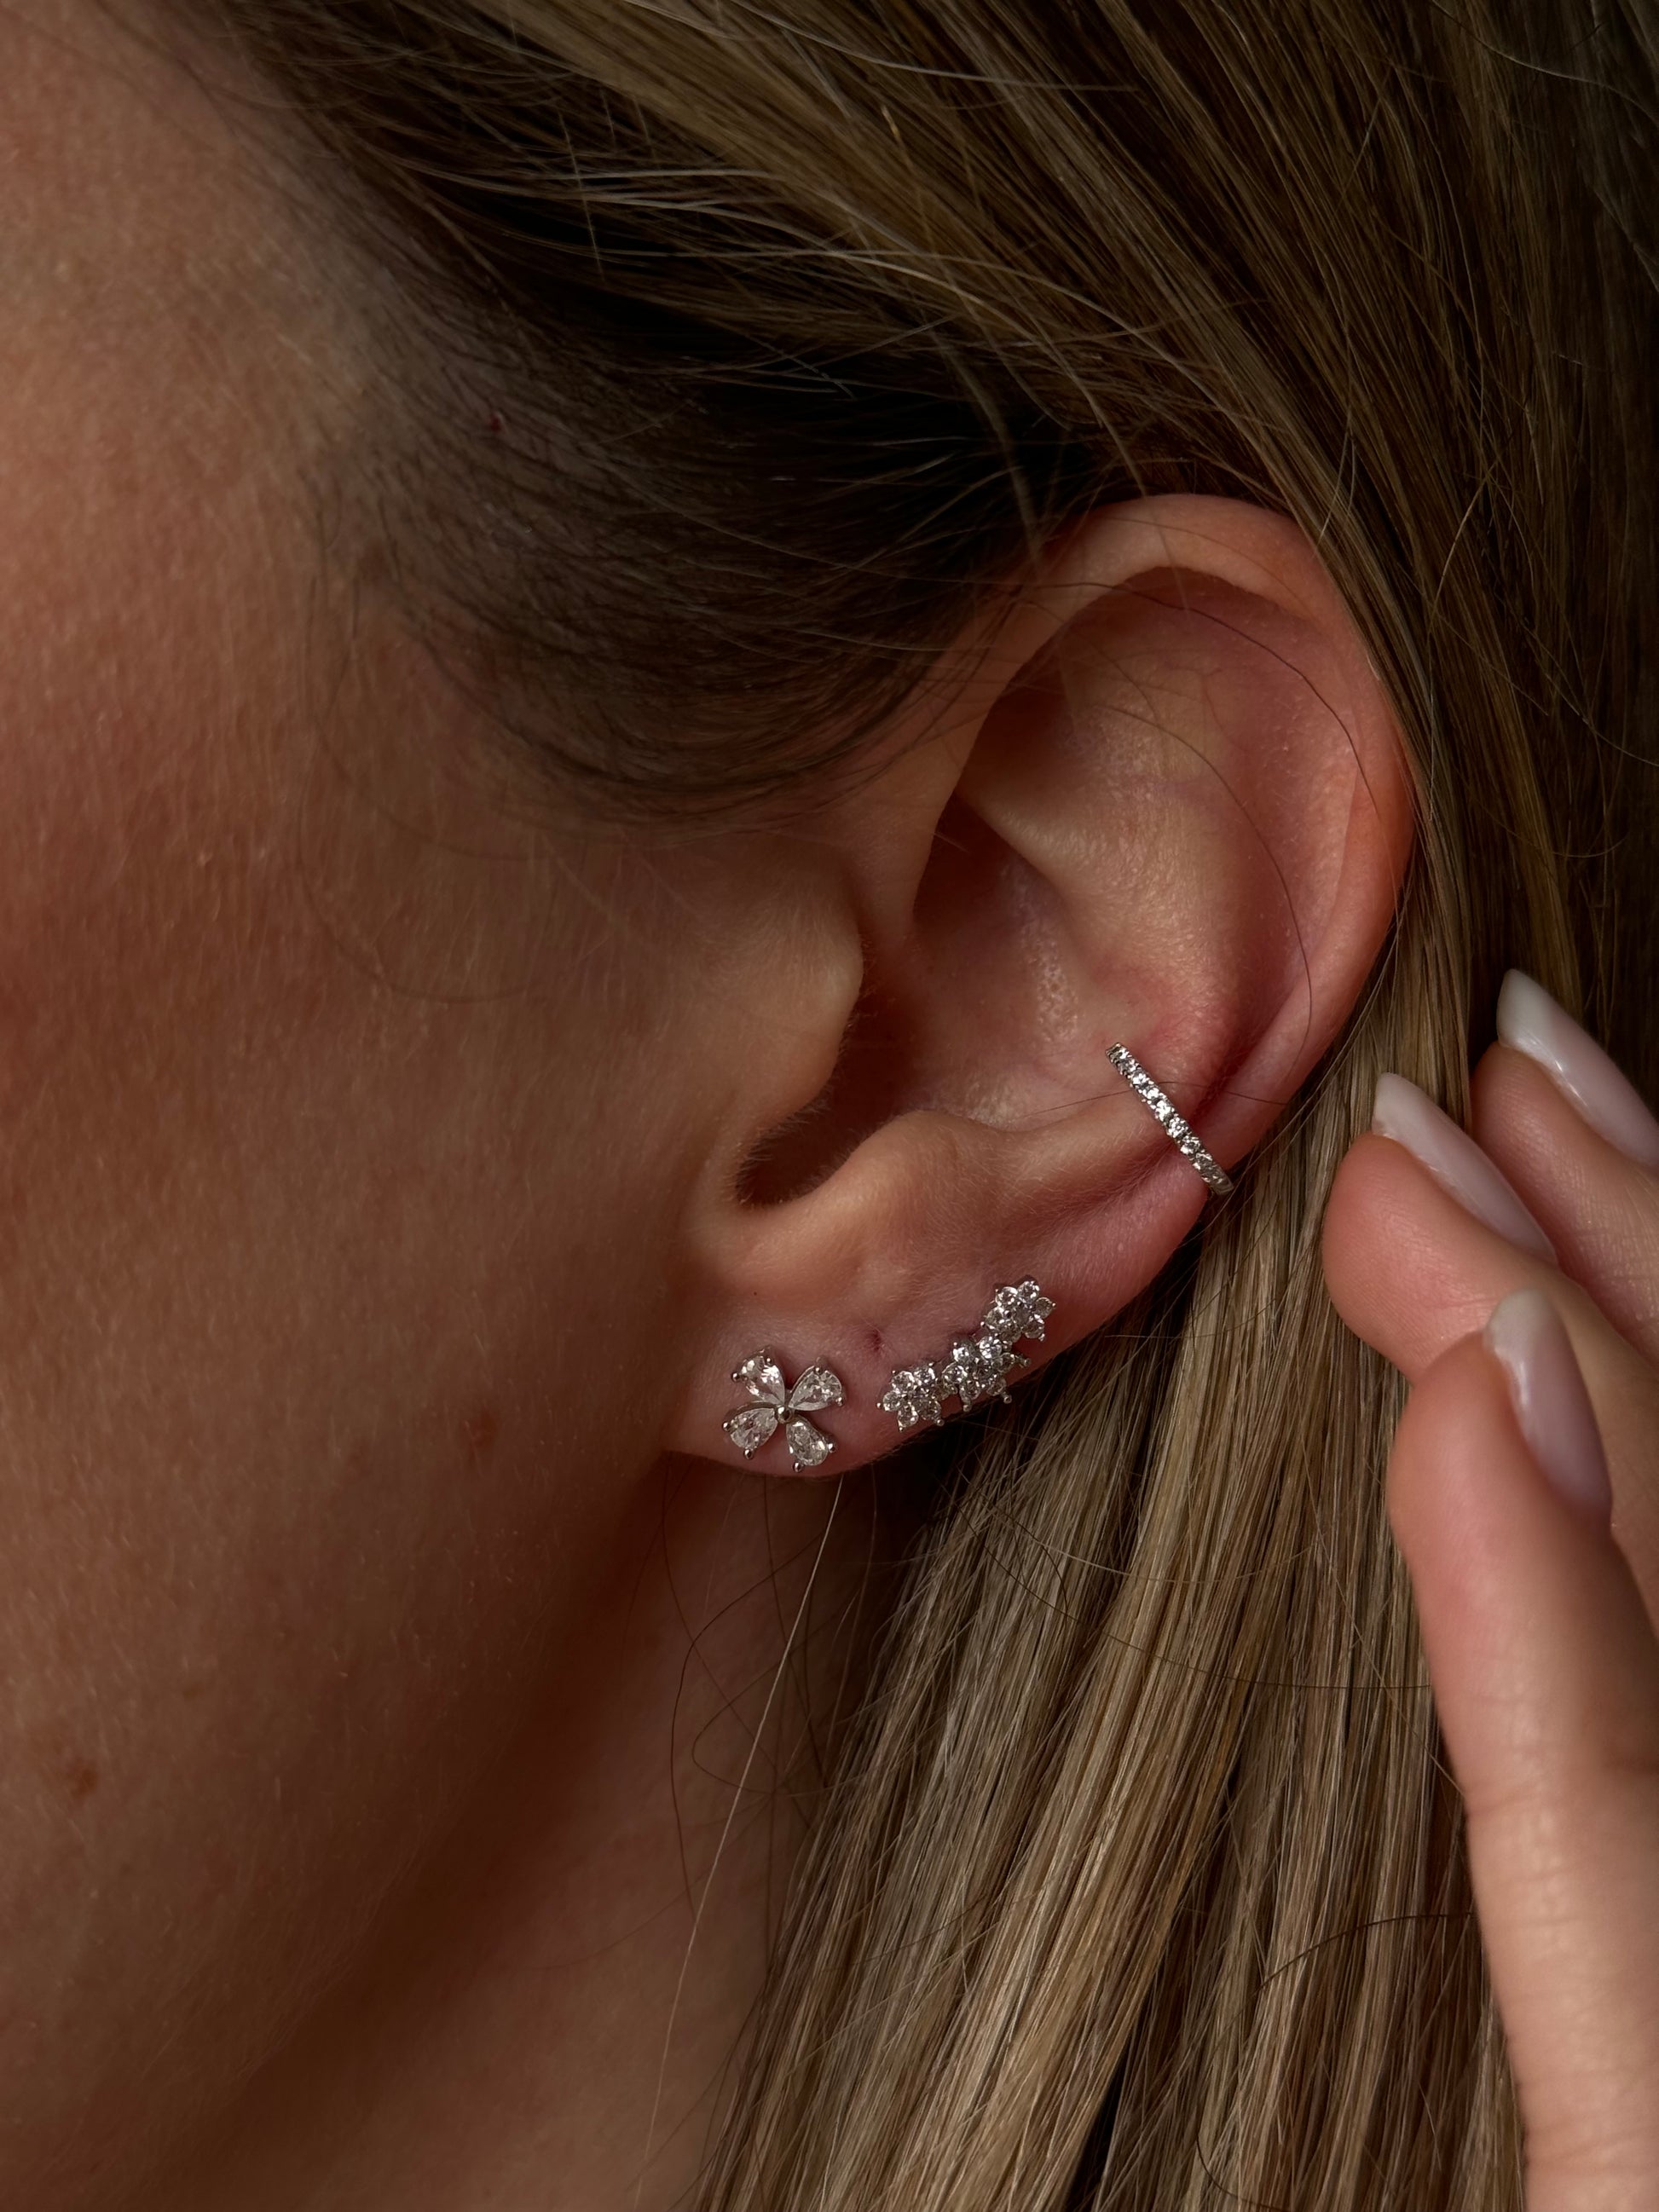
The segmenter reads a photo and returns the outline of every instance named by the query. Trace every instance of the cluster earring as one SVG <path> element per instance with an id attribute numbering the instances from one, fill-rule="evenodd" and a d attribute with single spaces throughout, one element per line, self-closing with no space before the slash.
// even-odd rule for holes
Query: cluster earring
<path id="1" fill-rule="evenodd" d="M 793 1386 L 787 1385 L 781 1364 L 771 1352 L 763 1348 L 732 1370 L 732 1380 L 745 1386 L 750 1402 L 733 1411 L 722 1424 L 727 1435 L 748 1459 L 782 1429 L 792 1462 L 798 1471 L 821 1466 L 835 1449 L 834 1442 L 805 1416 L 842 1403 L 845 1395 L 841 1379 L 827 1365 L 817 1362 L 804 1370 Z"/>
<path id="2" fill-rule="evenodd" d="M 962 1412 L 996 1396 L 1009 1401 L 1009 1376 L 1030 1364 L 1015 1347 L 1022 1340 L 1041 1341 L 1054 1304 L 1029 1277 L 1019 1283 L 999 1287 L 989 1299 L 975 1331 L 956 1337 L 947 1355 L 896 1370 L 878 1406 L 895 1418 L 902 1435 L 925 1423 L 937 1425 L 944 1419 L 945 1401 L 955 1397 Z"/>

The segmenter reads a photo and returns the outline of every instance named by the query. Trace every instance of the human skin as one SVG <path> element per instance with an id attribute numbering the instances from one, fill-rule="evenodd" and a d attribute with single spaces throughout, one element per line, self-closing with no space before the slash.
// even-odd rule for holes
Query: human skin
<path id="1" fill-rule="evenodd" d="M 1389 1468 L 1390 1515 L 1413 1577 L 1437 1708 L 1465 1803 L 1475 1899 L 1526 2127 L 1528 2212 L 1642 2212 L 1659 2183 L 1659 1518 L 1653 1444 L 1659 1405 L 1659 1127 L 1598 1070 L 1598 1050 L 1586 1039 L 1570 1048 L 1616 1114 L 1588 1119 L 1568 1086 L 1530 1050 L 1493 1045 L 1474 1073 L 1472 1133 L 1544 1231 L 1561 1264 L 1487 1224 L 1401 1142 L 1374 1133 L 1361 1139 L 1340 1170 L 1326 1218 L 1326 1275 L 1343 1316 L 1414 1384 Z M 1523 1290 L 1542 1298 L 1565 1336 L 1532 1438 L 1517 1419 L 1525 1401 L 1484 1332 L 1501 1303 Z M 1610 1504 L 1596 1501 L 1598 1469 L 1610 1487 Z"/>
<path id="2" fill-rule="evenodd" d="M 1263 1133 L 1345 1021 L 1386 933 L 1409 836 L 1403 775 L 1363 653 L 1313 555 L 1278 520 L 1223 501 L 1153 501 L 1092 522 L 962 664 L 975 672 L 895 730 L 880 779 L 794 828 L 651 846 L 582 828 L 503 753 L 331 530 L 327 489 L 377 397 L 339 266 L 288 214 L 220 102 L 89 0 L 23 0 L 0 15 L 0 2201 L 45 2212 L 653 2206 L 682 2192 L 755 1985 L 810 1764 L 781 1657 L 802 1645 L 826 1698 L 861 1649 L 849 1596 L 902 1534 L 860 1474 L 893 1441 L 874 1401 L 886 1370 L 1029 1268 L 1058 1295 L 1052 1347 L 1087 1334 L 1158 1271 L 1198 1216 L 1202 1188 L 1098 1072 L 1104 1042 L 1129 1035 L 1234 1161 Z M 733 1361 L 766 1341 L 847 1376 L 832 1486 L 744 1467 L 720 1435 Z M 750 1144 L 812 1104 L 865 992 L 881 1060 L 805 1127 L 847 1157 L 787 1204 L 741 1206 L 726 1187 Z M 1064 681 L 1019 680 L 1056 637 Z"/>
<path id="3" fill-rule="evenodd" d="M 470 1921 L 471 2058 L 492 2051 L 503 1955 L 554 1983 L 536 2021 L 556 2064 L 568 2016 L 599 2081 L 582 2116 L 651 2104 L 690 1905 L 732 1794 L 748 1698 L 775 1636 L 768 1552 L 792 1555 L 824 1509 L 797 1494 L 763 1510 L 757 1486 L 712 1465 L 647 1491 L 669 1385 L 675 1205 L 707 1133 L 693 1082 L 659 1084 L 663 1011 L 684 978 L 619 951 L 669 894 L 513 814 L 443 684 L 371 603 L 344 652 L 343 580 L 319 568 L 306 484 L 363 398 L 335 296 L 256 190 L 210 103 L 92 8 L 31 5 L 0 15 L 0 702 L 8 795 L 0 831 L 0 1128 L 5 1324 L 0 1401 L 5 1539 L 0 1578 L 0 2202 L 31 2208 L 133 2202 L 152 2166 L 292 2039 L 374 1934 L 383 1990 L 418 1971 L 387 1903 L 422 1869 L 427 1972 L 442 1972 L 444 1841 L 511 1935 Z M 583 2183 L 545 2086 L 499 2063 L 475 2120 Z M 720 2024 L 726 1972 L 739 2009 L 753 1967 L 714 1901 L 695 1996 Z M 560 1871 L 516 1917 L 511 1855 L 534 1838 Z M 646 1712 L 639 1763 L 611 1766 L 598 1732 L 630 1704 Z M 598 2025 L 637 1987 L 653 2033 Z M 545 1780 L 562 1765 L 582 1778 L 579 1802 L 547 1809 Z M 665 1524 L 685 1588 L 671 1591 L 659 1561 Z M 701 1548 L 702 1515 L 726 1530 L 718 1558 Z M 666 2111 L 694 2101 L 671 2067 Z"/>

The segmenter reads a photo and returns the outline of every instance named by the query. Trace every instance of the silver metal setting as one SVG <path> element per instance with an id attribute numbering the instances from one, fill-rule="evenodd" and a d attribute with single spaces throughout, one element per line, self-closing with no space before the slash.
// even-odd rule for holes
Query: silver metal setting
<path id="1" fill-rule="evenodd" d="M 945 1402 L 955 1396 L 962 1411 L 995 1397 L 1009 1402 L 1008 1380 L 1030 1363 L 1014 1348 L 1019 1340 L 1041 1341 L 1054 1304 L 1032 1278 L 1000 1287 L 993 1293 L 975 1331 L 957 1337 L 946 1355 L 894 1371 L 889 1387 L 878 1401 L 880 1409 L 893 1415 L 902 1435 L 925 1423 L 936 1425 L 944 1419 Z"/>
<path id="2" fill-rule="evenodd" d="M 844 1402 L 842 1381 L 822 1362 L 812 1364 L 802 1372 L 793 1386 L 787 1386 L 781 1365 L 773 1352 L 763 1348 L 732 1370 L 732 1380 L 746 1386 L 750 1402 L 733 1411 L 722 1423 L 726 1435 L 748 1458 L 757 1453 L 781 1427 L 792 1462 L 798 1471 L 821 1466 L 835 1449 L 834 1442 L 805 1416 Z"/>
<path id="3" fill-rule="evenodd" d="M 1109 1048 L 1108 1057 L 1158 1121 L 1164 1130 L 1211 1190 L 1224 1196 L 1234 1188 L 1233 1180 L 1218 1164 L 1161 1088 L 1121 1042 Z"/>

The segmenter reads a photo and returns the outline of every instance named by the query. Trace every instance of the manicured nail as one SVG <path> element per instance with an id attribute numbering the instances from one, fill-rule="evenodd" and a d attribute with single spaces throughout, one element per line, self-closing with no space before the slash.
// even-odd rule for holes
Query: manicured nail
<path id="1" fill-rule="evenodd" d="M 1510 970 L 1504 981 L 1498 1000 L 1497 1025 L 1501 1042 L 1534 1059 L 1550 1074 L 1591 1127 L 1632 1160 L 1649 1169 L 1659 1169 L 1659 1123 L 1631 1083 L 1607 1054 L 1540 984 L 1520 970 Z"/>
<path id="2" fill-rule="evenodd" d="M 1373 1131 L 1403 1145 L 1466 1209 L 1491 1228 L 1523 1249 L 1553 1262 L 1557 1256 L 1552 1243 L 1504 1176 L 1479 1146 L 1416 1085 L 1395 1073 L 1384 1073 L 1378 1081 L 1372 1123 Z"/>
<path id="3" fill-rule="evenodd" d="M 1594 1412 L 1568 1334 L 1551 1300 L 1537 1288 L 1523 1288 L 1507 1296 L 1493 1310 L 1485 1331 L 1486 1343 L 1504 1369 L 1518 1425 L 1542 1473 L 1558 1494 L 1605 1530 L 1610 1525 L 1612 1497 L 1606 1458 Z"/>

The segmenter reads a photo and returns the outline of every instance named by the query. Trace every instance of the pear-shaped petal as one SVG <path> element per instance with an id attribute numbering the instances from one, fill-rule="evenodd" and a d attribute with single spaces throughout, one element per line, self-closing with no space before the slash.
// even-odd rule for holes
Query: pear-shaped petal
<path id="1" fill-rule="evenodd" d="M 792 1460 L 797 1468 L 816 1468 L 823 1463 L 835 1449 L 833 1442 L 811 1423 L 798 1414 L 791 1414 L 785 1420 L 786 1437 Z"/>
<path id="2" fill-rule="evenodd" d="M 727 1417 L 723 1425 L 729 1437 L 747 1457 L 769 1440 L 776 1430 L 780 1418 L 779 1409 L 769 1404 L 756 1404 L 740 1409 Z"/>
<path id="3" fill-rule="evenodd" d="M 787 1403 L 788 1412 L 805 1413 L 819 1411 L 843 1401 L 843 1387 L 840 1378 L 825 1365 L 815 1364 L 804 1370 L 788 1394 Z"/>
<path id="4" fill-rule="evenodd" d="M 782 1370 L 775 1356 L 769 1350 L 762 1350 L 752 1355 L 733 1371 L 733 1380 L 744 1385 L 754 1400 L 780 1411 L 787 1403 L 787 1392 Z"/>

